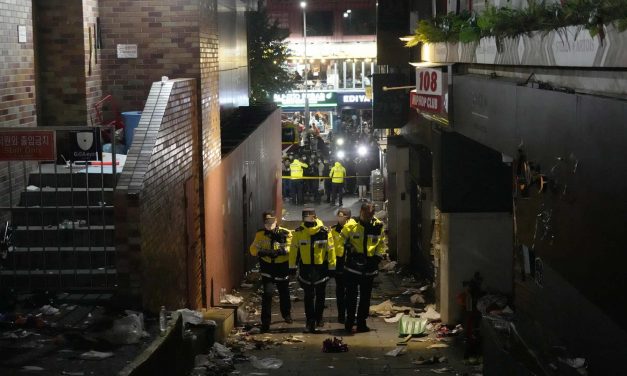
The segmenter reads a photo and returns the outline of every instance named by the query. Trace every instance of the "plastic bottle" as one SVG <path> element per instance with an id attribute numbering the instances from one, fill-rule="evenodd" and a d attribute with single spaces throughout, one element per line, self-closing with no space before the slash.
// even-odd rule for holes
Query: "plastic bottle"
<path id="1" fill-rule="evenodd" d="M 159 317 L 159 320 L 160 332 L 163 333 L 166 331 L 166 313 L 165 306 L 161 306 Z"/>
<path id="2" fill-rule="evenodd" d="M 220 291 L 220 298 L 219 296 L 220 303 L 224 303 L 226 300 L 226 290 L 225 288 L 221 288 Z"/>

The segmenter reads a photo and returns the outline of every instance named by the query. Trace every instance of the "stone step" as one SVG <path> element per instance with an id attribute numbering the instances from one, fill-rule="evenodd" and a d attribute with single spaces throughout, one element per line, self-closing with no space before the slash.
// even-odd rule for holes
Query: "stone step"
<path id="1" fill-rule="evenodd" d="M 40 206 L 54 207 L 55 206 L 100 206 L 113 203 L 113 188 L 44 188 L 36 191 L 29 191 L 21 192 L 19 206 L 27 207 Z"/>
<path id="2" fill-rule="evenodd" d="M 16 226 L 40 226 L 57 225 L 61 223 L 65 220 L 74 221 L 86 221 L 87 225 L 93 225 L 114 224 L 114 213 L 113 206 L 108 205 L 106 206 L 80 206 L 26 207 L 2 208 L 3 210 L 12 210 L 12 218 L 11 225 Z"/>
<path id="3" fill-rule="evenodd" d="M 17 270 L 30 269 L 63 269 L 67 268 L 78 269 L 100 269 L 98 268 L 114 269 L 116 265 L 115 252 L 115 247 L 73 247 L 46 248 L 40 247 L 26 248 L 18 247 L 8 254 L 7 259 L 2 263 L 8 268 Z"/>
<path id="4" fill-rule="evenodd" d="M 68 290 L 83 289 L 86 291 L 94 290 L 111 289 L 117 284 L 117 273 L 115 269 L 54 269 L 40 270 L 36 269 L 20 270 L 14 270 L 0 269 L 0 285 L 17 289 L 18 290 L 33 290 L 37 289 L 56 290 Z"/>
<path id="5" fill-rule="evenodd" d="M 73 246 L 80 247 L 93 247 L 114 246 L 114 225 L 79 227 L 74 227 L 74 229 L 64 229 L 54 226 L 19 226 L 14 228 L 13 244 L 18 247 L 69 247 Z"/>
<path id="6" fill-rule="evenodd" d="M 72 173 L 63 166 L 58 166 L 56 175 L 54 172 L 43 172 L 40 174 L 36 172 L 29 174 L 29 185 L 33 185 L 41 188 L 44 187 L 68 187 L 83 188 L 88 187 L 92 188 L 101 187 L 113 188 L 115 181 L 113 174 L 87 173 L 74 169 Z"/>

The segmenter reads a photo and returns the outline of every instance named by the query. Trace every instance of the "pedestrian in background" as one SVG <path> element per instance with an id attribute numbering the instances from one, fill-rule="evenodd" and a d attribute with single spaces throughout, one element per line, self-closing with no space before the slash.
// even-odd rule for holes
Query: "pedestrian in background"
<path id="1" fill-rule="evenodd" d="M 331 227 L 331 231 L 335 248 L 336 258 L 336 269 L 335 273 L 336 289 L 336 301 L 338 313 L 338 322 L 344 324 L 346 319 L 346 300 L 347 294 L 344 275 L 345 253 L 344 240 L 341 233 L 344 228 L 349 228 L 355 225 L 356 221 L 351 216 L 351 210 L 347 208 L 340 208 L 337 213 L 337 224 Z"/>
<path id="2" fill-rule="evenodd" d="M 296 157 L 290 165 L 290 174 L 291 182 L 290 187 L 292 191 L 293 204 L 298 205 L 304 205 L 304 187 L 303 178 L 304 168 L 308 168 L 308 164 L 301 162 Z"/>
<path id="3" fill-rule="evenodd" d="M 329 176 L 331 179 L 332 186 L 332 190 L 331 205 L 334 206 L 337 198 L 339 202 L 339 206 L 343 206 L 343 192 L 344 182 L 346 175 L 346 170 L 339 161 L 336 161 L 329 174 Z"/>

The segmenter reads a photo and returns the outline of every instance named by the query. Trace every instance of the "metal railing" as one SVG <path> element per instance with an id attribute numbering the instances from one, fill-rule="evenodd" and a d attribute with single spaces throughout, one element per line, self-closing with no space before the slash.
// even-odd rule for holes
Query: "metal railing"
<path id="1" fill-rule="evenodd" d="M 1 226 L 4 230 L 4 257 L 0 258 L 0 288 L 11 288 L 17 291 L 31 291 L 39 289 L 58 291 L 77 291 L 92 292 L 113 290 L 117 284 L 115 260 L 113 201 L 118 171 L 115 155 L 116 145 L 114 127 L 57 127 L 23 128 L 29 130 L 55 131 L 57 160 L 32 162 L 26 161 L 6 161 L 7 179 L 1 188 L 8 193 L 0 207 L 0 211 L 8 224 Z M 73 160 L 72 135 L 93 133 L 95 148 L 79 149 L 76 155 L 84 156 L 103 156 L 100 152 L 103 136 L 108 134 L 111 139 L 111 161 Z M 14 186 L 15 174 L 22 174 L 23 186 Z"/>

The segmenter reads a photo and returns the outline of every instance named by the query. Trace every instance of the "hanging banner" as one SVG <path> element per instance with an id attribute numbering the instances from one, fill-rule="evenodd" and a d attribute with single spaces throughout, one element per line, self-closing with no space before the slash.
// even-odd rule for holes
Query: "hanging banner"
<path id="1" fill-rule="evenodd" d="M 24 130 L 2 129 L 0 132 L 0 161 L 52 161 L 56 160 L 55 141 L 55 131 L 49 130 Z"/>

